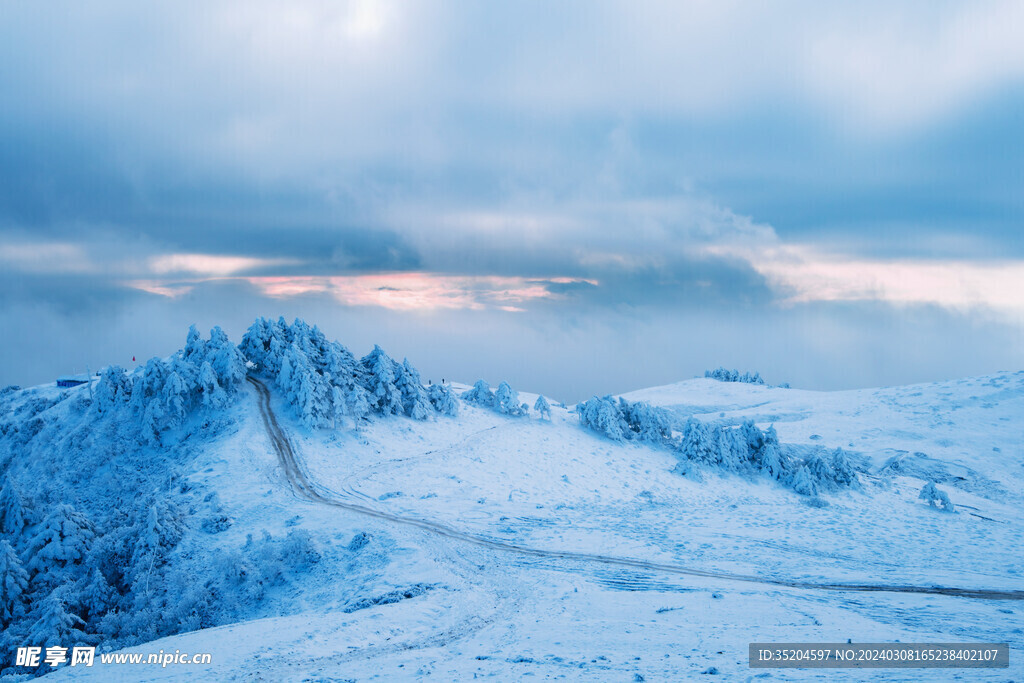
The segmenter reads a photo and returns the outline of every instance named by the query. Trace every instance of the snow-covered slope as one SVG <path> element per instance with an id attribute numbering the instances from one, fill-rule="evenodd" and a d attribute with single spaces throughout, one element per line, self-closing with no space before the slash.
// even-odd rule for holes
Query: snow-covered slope
<path id="1" fill-rule="evenodd" d="M 240 620 L 127 648 L 125 652 L 210 652 L 211 665 L 103 665 L 58 669 L 52 679 L 155 680 L 194 678 L 226 680 L 464 680 L 469 679 L 684 680 L 714 669 L 726 680 L 743 680 L 757 673 L 746 666 L 748 642 L 990 641 L 1011 643 L 1011 670 L 972 672 L 964 680 L 1009 680 L 1022 676 L 1024 612 L 1019 599 L 1024 569 L 1024 372 L 910 387 L 824 393 L 697 379 L 624 395 L 711 423 L 773 425 L 787 448 L 842 447 L 860 464 L 859 486 L 809 499 L 767 478 L 707 470 L 686 477 L 671 473 L 678 456 L 668 449 L 614 442 L 581 427 L 571 409 L 553 406 L 551 420 L 511 417 L 463 402 L 456 417 L 369 419 L 352 429 L 307 429 L 272 384 L 269 405 L 306 484 L 284 469 L 274 430 L 266 423 L 256 386 L 243 386 L 225 424 L 211 438 L 196 440 L 181 476 L 186 488 L 213 496 L 230 525 L 214 534 L 187 530 L 170 563 L 234 556 L 255 577 L 260 560 L 300 531 L 308 535 L 313 561 L 285 566 L 278 580 L 247 588 L 237 600 Z M 771 671 L 773 680 L 864 680 L 864 673 L 827 670 Z M 948 493 L 958 512 L 949 515 L 916 497 L 929 479 Z M 920 680 L 922 671 L 872 671 L 872 680 Z M 925 592 L 937 586 L 979 591 L 981 598 Z M 932 670 L 928 679 L 953 680 L 959 674 Z M 838 585 L 893 588 L 889 591 L 833 589 Z M 519 399 L 533 406 L 536 396 L 522 393 Z"/>

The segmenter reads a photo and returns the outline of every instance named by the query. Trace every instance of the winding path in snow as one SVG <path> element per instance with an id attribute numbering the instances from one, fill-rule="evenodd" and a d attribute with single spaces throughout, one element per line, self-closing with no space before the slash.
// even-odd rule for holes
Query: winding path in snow
<path id="1" fill-rule="evenodd" d="M 401 525 L 418 528 L 445 537 L 482 547 L 523 556 L 623 567 L 677 575 L 692 576 L 805 590 L 844 592 L 879 592 L 929 594 L 988 600 L 1024 600 L 1024 591 L 995 590 L 936 586 L 818 583 L 703 570 L 674 565 L 616 556 L 534 548 L 482 537 L 432 521 L 396 515 L 368 507 L 327 497 L 306 475 L 286 434 L 279 424 L 270 404 L 270 391 L 263 382 L 253 377 L 247 377 L 259 395 L 259 410 L 268 436 L 286 477 L 297 496 L 312 502 L 338 508 Z"/>

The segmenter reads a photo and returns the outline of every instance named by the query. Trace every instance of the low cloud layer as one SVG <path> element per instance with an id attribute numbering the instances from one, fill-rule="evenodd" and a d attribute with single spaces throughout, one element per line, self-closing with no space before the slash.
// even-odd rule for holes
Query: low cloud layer
<path id="1" fill-rule="evenodd" d="M 1024 19 L 1019 2 L 874 4 L 845 7 L 808 3 L 519 3 L 504 5 L 354 0 L 338 2 L 188 4 L 165 8 L 120 2 L 8 7 L 0 34 L 0 161 L 0 320 L 18 329 L 0 358 L 0 382 L 35 383 L 86 361 L 99 366 L 129 346 L 136 357 L 172 349 L 192 321 L 241 329 L 243 316 L 306 314 L 363 342 L 417 339 L 404 352 L 438 364 L 458 361 L 470 376 L 493 368 L 561 394 L 601 389 L 588 375 L 596 363 L 608 369 L 607 390 L 629 389 L 721 364 L 781 374 L 820 388 L 885 383 L 1024 365 L 1024 242 L 1022 236 L 1024 53 L 1014 30 Z M 911 362 L 885 336 L 913 338 L 911 324 L 930 334 Z M 444 336 L 474 340 L 448 356 Z M 523 371 L 532 361 L 547 372 Z"/>

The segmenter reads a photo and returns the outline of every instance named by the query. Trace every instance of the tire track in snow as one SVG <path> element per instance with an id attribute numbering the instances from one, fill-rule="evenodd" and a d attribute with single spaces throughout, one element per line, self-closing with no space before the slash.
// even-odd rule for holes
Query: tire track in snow
<path id="1" fill-rule="evenodd" d="M 249 376 L 248 381 L 255 387 L 259 395 L 259 408 L 266 431 L 287 479 L 298 496 L 312 502 L 338 508 L 401 525 L 422 529 L 447 538 L 503 552 L 533 557 L 630 568 L 676 575 L 690 576 L 805 590 L 841 592 L 877 592 L 927 594 L 989 600 L 1024 600 L 1024 591 L 996 590 L 937 586 L 819 583 L 713 571 L 623 557 L 568 551 L 534 548 L 496 540 L 462 531 L 437 522 L 392 514 L 357 504 L 325 497 L 303 471 L 290 441 L 278 422 L 270 404 L 270 393 L 264 382 Z"/>

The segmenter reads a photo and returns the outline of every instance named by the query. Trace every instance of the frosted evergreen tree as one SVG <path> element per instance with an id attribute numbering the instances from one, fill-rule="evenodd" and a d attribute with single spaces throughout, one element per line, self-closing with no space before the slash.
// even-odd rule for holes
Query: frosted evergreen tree
<path id="1" fill-rule="evenodd" d="M 244 381 L 246 376 L 246 358 L 236 346 L 230 342 L 227 336 L 219 326 L 215 326 L 210 332 L 210 340 L 207 344 L 207 359 L 216 373 L 221 386 L 226 392 L 231 393 L 235 387 Z"/>
<path id="2" fill-rule="evenodd" d="M 28 586 L 28 574 L 23 567 L 16 552 L 7 540 L 0 538 L 0 624 L 5 628 L 11 624 L 14 619 L 22 616 L 26 599 L 26 593 Z"/>
<path id="3" fill-rule="evenodd" d="M 94 395 L 93 408 L 97 413 L 104 414 L 117 411 L 120 407 L 127 404 L 130 398 L 132 389 L 132 381 L 120 366 L 113 365 L 107 367 L 103 372 L 100 379 L 96 384 Z"/>
<path id="4" fill-rule="evenodd" d="M 77 592 L 77 605 L 80 609 L 82 617 L 87 621 L 91 620 L 105 613 L 116 603 L 116 592 L 98 568 L 93 568 L 92 572 L 86 575 L 81 583 L 80 588 Z"/>
<path id="5" fill-rule="evenodd" d="M 203 361 L 199 373 L 198 381 L 200 390 L 202 394 L 202 404 L 206 407 L 217 409 L 226 405 L 227 401 L 227 395 L 220 385 L 218 379 L 217 375 L 208 361 Z"/>
<path id="6" fill-rule="evenodd" d="M 748 465 L 750 456 L 746 441 L 741 430 L 736 428 L 715 427 L 713 438 L 717 443 L 717 450 L 721 464 L 726 469 L 732 471 L 741 471 Z"/>
<path id="7" fill-rule="evenodd" d="M 239 346 L 239 350 L 243 356 L 257 365 L 257 372 L 276 372 L 278 368 L 274 363 L 267 361 L 271 351 L 271 341 L 273 337 L 272 325 L 267 319 L 260 317 L 250 326 L 243 336 Z"/>
<path id="8" fill-rule="evenodd" d="M 336 416 L 341 417 L 347 416 L 356 419 L 366 416 L 370 411 L 366 390 L 359 384 L 356 359 L 347 348 L 335 342 L 326 343 L 322 353 L 325 373 L 331 383 L 335 406 Z"/>
<path id="9" fill-rule="evenodd" d="M 746 443 L 747 452 L 751 461 L 756 465 L 757 458 L 764 445 L 764 434 L 756 425 L 752 420 L 746 420 L 740 428 L 741 435 Z"/>
<path id="10" fill-rule="evenodd" d="M 23 501 L 9 474 L 5 474 L 0 491 L 0 530 L 7 537 L 17 542 L 26 523 Z"/>
<path id="11" fill-rule="evenodd" d="M 846 452 L 841 448 L 836 448 L 831 455 L 831 465 L 834 478 L 837 484 L 844 487 L 855 486 L 858 484 L 858 480 L 856 471 L 853 467 Z"/>
<path id="12" fill-rule="evenodd" d="M 601 433 L 613 440 L 618 441 L 625 440 L 630 432 L 628 425 L 621 414 L 617 403 L 610 395 L 603 398 L 594 397 L 589 400 L 577 405 L 576 411 L 579 416 L 581 424 Z"/>
<path id="13" fill-rule="evenodd" d="M 407 416 L 417 420 L 426 420 L 432 412 L 432 406 L 428 398 L 426 390 L 422 386 L 419 372 L 405 359 L 402 365 L 396 365 L 396 384 L 402 396 L 403 407 Z"/>
<path id="14" fill-rule="evenodd" d="M 66 580 L 70 574 L 69 568 L 85 563 L 94 538 L 94 530 L 86 517 L 67 504 L 60 504 L 46 517 L 29 543 L 27 554 L 28 560 L 26 567 L 33 575 L 33 581 L 37 581 L 37 575 L 43 575 L 47 584 L 58 585 Z"/>
<path id="15" fill-rule="evenodd" d="M 757 455 L 758 464 L 760 469 L 774 479 L 779 480 L 785 473 L 785 468 L 782 451 L 773 425 L 763 433 L 763 444 Z"/>
<path id="16" fill-rule="evenodd" d="M 138 415 L 144 415 L 149 405 L 162 399 L 163 386 L 167 375 L 167 368 L 162 360 L 154 357 L 148 361 L 140 376 L 137 376 L 133 385 L 129 404 L 134 412 Z"/>
<path id="17" fill-rule="evenodd" d="M 431 384 L 427 391 L 429 399 L 435 411 L 443 415 L 454 417 L 458 414 L 458 403 L 453 391 L 448 386 L 441 384 Z"/>
<path id="18" fill-rule="evenodd" d="M 918 495 L 918 499 L 924 500 L 932 507 L 937 507 L 947 512 L 954 512 L 955 509 L 948 496 L 944 491 L 938 489 L 935 482 L 931 481 L 924 486 Z"/>
<path id="19" fill-rule="evenodd" d="M 801 465 L 797 470 L 791 482 L 791 487 L 799 494 L 807 496 L 814 496 L 818 494 L 818 486 L 814 476 L 806 465 Z"/>
<path id="20" fill-rule="evenodd" d="M 713 443 L 707 427 L 697 419 L 690 417 L 684 425 L 679 449 L 681 456 L 692 462 L 704 464 L 711 464 L 717 461 L 716 452 L 717 443 Z"/>
<path id="21" fill-rule="evenodd" d="M 807 470 L 812 479 L 817 483 L 819 488 L 824 489 L 831 489 L 835 487 L 836 483 L 835 474 L 831 464 L 830 459 L 826 459 L 826 453 L 824 448 L 819 446 L 806 460 L 803 464 L 802 468 Z"/>
<path id="22" fill-rule="evenodd" d="M 642 401 L 631 403 L 620 397 L 619 402 L 619 407 L 632 433 L 631 438 L 650 443 L 659 444 L 671 438 L 671 429 L 668 417 L 665 411 Z"/>
<path id="23" fill-rule="evenodd" d="M 90 639 L 82 630 L 84 623 L 80 617 L 68 610 L 66 592 L 64 588 L 58 588 L 45 598 L 37 611 L 38 617 L 30 629 L 25 642 L 36 643 L 43 647 L 59 645 L 65 647 L 86 642 Z"/>
<path id="24" fill-rule="evenodd" d="M 160 433 L 163 429 L 166 423 L 166 415 L 164 402 L 155 398 L 148 402 L 145 406 L 140 425 L 141 434 L 146 441 L 154 445 L 160 443 Z"/>
<path id="25" fill-rule="evenodd" d="M 166 378 L 163 389 L 164 396 L 165 416 L 168 420 L 170 426 L 179 426 L 184 419 L 189 407 L 189 389 L 179 373 L 171 369 Z"/>
<path id="26" fill-rule="evenodd" d="M 463 400 L 484 407 L 492 408 L 496 405 L 495 395 L 486 381 L 480 378 L 474 385 L 473 388 L 463 393 L 461 397 Z"/>
<path id="27" fill-rule="evenodd" d="M 373 411 L 385 415 L 399 415 L 403 413 L 404 409 L 401 398 L 401 393 L 395 385 L 394 362 L 383 350 L 379 345 L 375 345 L 374 350 L 360 361 L 360 365 L 364 373 L 369 405 Z"/>
<path id="28" fill-rule="evenodd" d="M 494 400 L 496 412 L 515 417 L 523 416 L 524 412 L 518 397 L 518 392 L 513 389 L 507 382 L 502 381 L 499 385 L 496 391 Z"/>
<path id="29" fill-rule="evenodd" d="M 192 365 L 197 366 L 201 364 L 205 358 L 206 354 L 206 344 L 202 339 L 194 323 L 188 330 L 185 347 L 182 350 L 183 358 Z"/>
<path id="30" fill-rule="evenodd" d="M 539 395 L 535 403 L 533 408 L 539 415 L 543 419 L 551 420 L 551 409 L 549 403 L 543 395 Z"/>
<path id="31" fill-rule="evenodd" d="M 335 407 L 333 403 L 333 393 L 330 386 L 324 377 L 314 369 L 305 354 L 293 345 L 287 351 L 282 366 L 282 378 L 285 373 L 285 363 L 290 369 L 290 381 L 286 391 L 299 416 L 300 420 L 304 426 L 310 429 L 330 427 L 334 424 Z"/>

